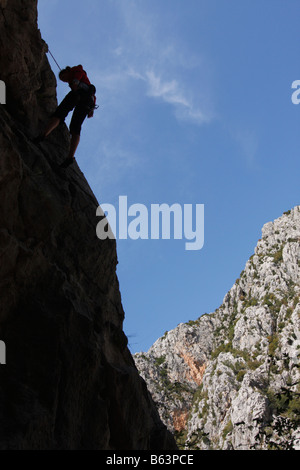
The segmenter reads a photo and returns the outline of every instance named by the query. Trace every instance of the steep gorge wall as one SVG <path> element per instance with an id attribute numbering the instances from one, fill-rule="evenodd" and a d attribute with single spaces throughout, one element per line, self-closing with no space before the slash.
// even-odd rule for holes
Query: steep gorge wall
<path id="1" fill-rule="evenodd" d="M 98 203 L 77 164 L 65 171 L 58 168 L 68 152 L 69 134 L 65 125 L 61 125 L 46 142 L 37 146 L 32 143 L 32 137 L 56 106 L 56 81 L 45 54 L 47 48 L 37 27 L 37 1 L 0 0 L 0 79 L 5 82 L 7 89 L 7 105 L 0 105 L 0 196 L 1 200 L 0 223 L 0 340 L 6 344 L 6 365 L 0 365 L 0 449 L 176 449 L 174 440 L 161 421 L 145 384 L 139 375 L 127 346 L 127 339 L 123 331 L 124 315 L 116 272 L 117 258 L 115 240 L 100 241 L 96 236 L 96 210 Z"/>

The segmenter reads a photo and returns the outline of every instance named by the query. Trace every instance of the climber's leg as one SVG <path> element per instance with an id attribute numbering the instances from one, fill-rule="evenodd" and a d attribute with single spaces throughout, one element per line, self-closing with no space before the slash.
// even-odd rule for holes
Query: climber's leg
<path id="1" fill-rule="evenodd" d="M 58 126 L 60 122 L 60 118 L 54 115 L 49 121 L 44 131 L 44 137 L 46 137 Z"/>
<path id="2" fill-rule="evenodd" d="M 62 168 L 66 168 L 67 167 L 75 162 L 75 153 L 80 141 L 80 135 L 78 134 L 72 134 L 71 139 L 69 152 L 68 156 L 64 162 L 61 165 Z"/>
<path id="3" fill-rule="evenodd" d="M 34 139 L 35 143 L 41 142 L 58 126 L 60 122 L 63 122 L 70 111 L 77 105 L 80 100 L 80 95 L 76 92 L 71 90 L 62 101 L 50 119 L 45 129 L 39 136 Z"/>
<path id="4" fill-rule="evenodd" d="M 71 164 L 75 161 L 75 153 L 79 144 L 82 125 L 86 117 L 90 110 L 89 106 L 87 104 L 86 95 L 82 95 L 80 102 L 76 106 L 74 110 L 70 125 L 71 140 L 70 144 L 69 153 L 67 158 L 61 166 L 65 168 Z M 89 99 L 89 94 L 87 96 Z"/>
<path id="5" fill-rule="evenodd" d="M 41 142 L 58 126 L 60 122 L 60 118 L 54 115 L 50 118 L 50 119 L 44 131 L 37 136 L 34 140 L 35 143 L 37 144 Z"/>
<path id="6" fill-rule="evenodd" d="M 80 140 L 80 134 L 72 134 L 71 139 L 69 153 L 68 158 L 71 159 L 75 159 L 75 153 L 79 144 Z"/>

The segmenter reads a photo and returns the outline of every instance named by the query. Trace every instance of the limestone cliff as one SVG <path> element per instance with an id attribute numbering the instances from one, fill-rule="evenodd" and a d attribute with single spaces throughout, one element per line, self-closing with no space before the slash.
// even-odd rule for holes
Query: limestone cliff
<path id="1" fill-rule="evenodd" d="M 260 449 L 300 449 L 300 267 L 300 205 L 263 227 L 262 236 L 239 278 L 225 297 L 221 306 L 211 314 L 201 316 L 198 320 L 180 325 L 157 340 L 147 353 L 136 354 L 135 359 L 138 369 L 146 381 L 159 410 L 161 417 L 171 431 L 175 432 L 179 446 L 188 449 L 214 449 L 237 450 Z"/>
<path id="2" fill-rule="evenodd" d="M 115 240 L 100 241 L 96 235 L 96 210 L 98 203 L 84 176 L 77 165 L 65 171 L 58 168 L 68 152 L 69 134 L 65 125 L 61 125 L 46 142 L 37 146 L 32 143 L 32 137 L 56 106 L 56 81 L 48 63 L 45 52 L 47 48 L 37 27 L 37 2 L 33 0 L 0 0 L 0 79 L 5 82 L 7 89 L 7 105 L 0 105 L 0 194 L 1 200 L 0 223 L 0 290 L 1 296 L 0 319 L 0 340 L 6 347 L 6 365 L 0 365 L 0 449 L 175 449 L 174 439 L 161 421 L 145 384 L 139 375 L 127 346 L 127 339 L 122 328 L 124 316 L 116 273 L 117 257 Z"/>

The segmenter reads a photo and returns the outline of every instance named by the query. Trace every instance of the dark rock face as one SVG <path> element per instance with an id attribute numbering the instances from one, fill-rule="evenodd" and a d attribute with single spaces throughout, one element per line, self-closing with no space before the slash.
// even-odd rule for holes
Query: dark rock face
<path id="1" fill-rule="evenodd" d="M 56 80 L 49 66 L 46 55 L 47 45 L 41 38 L 37 25 L 37 0 L 28 1 L 24 0 L 0 0 L 0 17 L 1 79 L 5 81 L 7 86 L 7 107 L 19 121 L 26 125 L 26 129 L 34 132 L 39 121 L 45 119 L 56 107 Z"/>
<path id="2" fill-rule="evenodd" d="M 42 40 L 37 27 L 37 1 L 0 0 L 0 24 L 1 34 L 0 77 L 7 85 L 7 104 L 0 107 L 0 194 L 1 200 L 0 223 L 0 340 L 6 344 L 6 365 L 0 365 L 0 449 L 102 449 L 107 450 L 130 449 L 177 449 L 173 438 L 161 421 L 144 382 L 139 375 L 127 346 L 127 339 L 123 331 L 124 315 L 116 272 L 117 258 L 115 240 L 100 241 L 96 235 L 96 210 L 98 203 L 77 164 L 66 171 L 59 168 L 68 151 L 69 135 L 65 125 L 61 125 L 45 142 L 36 147 L 31 139 L 42 123 L 56 107 L 56 80 L 49 66 L 45 53 L 47 46 Z"/>

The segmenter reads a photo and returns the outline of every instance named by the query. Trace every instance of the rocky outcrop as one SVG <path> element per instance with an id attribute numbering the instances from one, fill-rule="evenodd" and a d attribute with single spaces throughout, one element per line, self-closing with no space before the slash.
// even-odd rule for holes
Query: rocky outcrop
<path id="1" fill-rule="evenodd" d="M 239 450 L 258 449 L 300 449 L 300 244 L 300 205 L 265 225 L 262 230 L 262 236 L 239 278 L 225 297 L 221 306 L 213 314 L 201 316 L 198 320 L 180 325 L 157 340 L 147 353 L 139 353 L 134 356 L 138 368 L 145 379 L 159 410 L 161 417 L 171 431 L 175 432 L 179 446 L 186 449 L 235 449 Z M 178 416 L 185 416 L 185 420 L 178 427 Z"/>
<path id="2" fill-rule="evenodd" d="M 58 167 L 68 152 L 69 134 L 65 125 L 61 125 L 45 143 L 35 146 L 30 138 L 40 130 L 40 125 L 56 106 L 56 80 L 49 66 L 45 53 L 47 47 L 38 31 L 36 1 L 0 0 L 1 53 L 0 58 L 1 78 L 7 86 L 7 104 L 0 107 L 0 193 L 1 201 L 0 224 L 0 293 L 1 297 L 0 318 L 0 338 L 6 349 L 6 365 L 0 365 L 0 449 L 103 449 L 107 450 L 128 449 L 176 449 L 173 438 L 161 421 L 144 381 L 140 378 L 129 350 L 123 328 L 124 315 L 116 272 L 117 258 L 115 240 L 99 240 L 96 235 L 96 210 L 98 203 L 86 180 L 77 165 L 65 171 Z"/>

